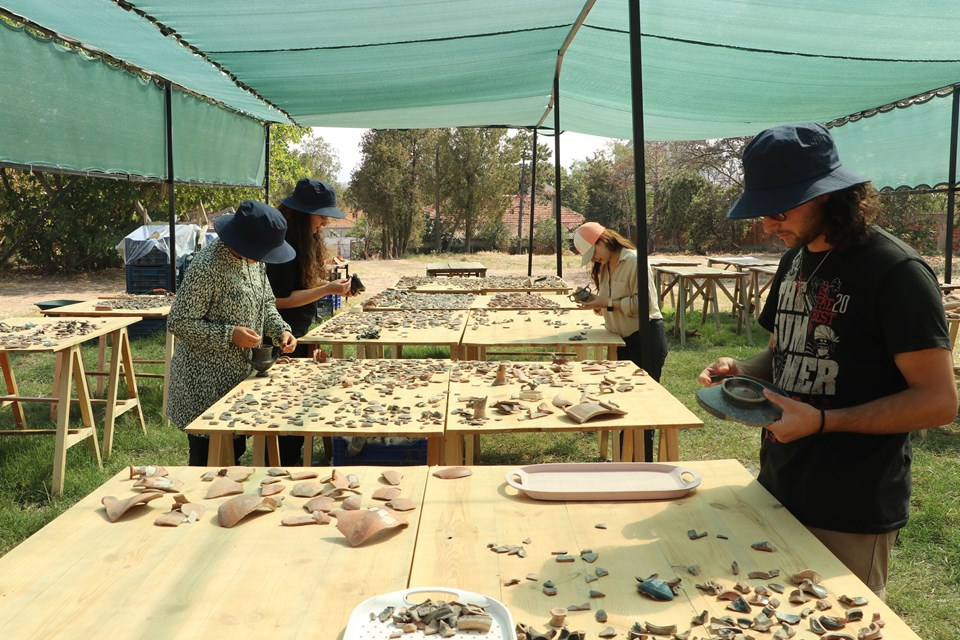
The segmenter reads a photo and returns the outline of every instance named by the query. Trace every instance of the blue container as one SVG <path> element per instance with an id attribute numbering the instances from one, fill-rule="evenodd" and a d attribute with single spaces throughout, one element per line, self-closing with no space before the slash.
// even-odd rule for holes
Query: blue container
<path id="1" fill-rule="evenodd" d="M 173 290 L 170 274 L 169 262 L 162 265 L 152 266 L 129 264 L 125 266 L 126 292 L 132 294 L 150 293 L 156 289 Z M 178 258 L 177 285 L 181 284 L 188 265 L 190 256 Z"/>
<path id="2" fill-rule="evenodd" d="M 127 327 L 129 337 L 138 337 L 151 335 L 166 331 L 166 318 L 145 318 Z"/>
<path id="3" fill-rule="evenodd" d="M 427 439 L 423 438 L 414 440 L 408 443 L 391 445 L 378 443 L 366 443 L 358 456 L 349 456 L 347 450 L 348 442 L 343 438 L 336 436 L 333 440 L 333 452 L 331 465 L 335 466 L 354 465 L 403 466 L 427 465 Z"/>

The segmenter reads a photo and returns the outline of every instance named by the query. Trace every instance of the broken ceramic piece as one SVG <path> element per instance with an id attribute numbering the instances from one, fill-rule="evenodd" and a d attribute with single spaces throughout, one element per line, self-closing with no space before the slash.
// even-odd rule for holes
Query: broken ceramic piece
<path id="1" fill-rule="evenodd" d="M 109 522 L 116 522 L 130 509 L 161 497 L 165 494 L 161 491 L 144 491 L 125 500 L 121 500 L 113 496 L 106 496 L 102 498 L 101 502 L 105 509 Z"/>
<path id="2" fill-rule="evenodd" d="M 331 514 L 337 518 L 337 528 L 346 538 L 351 547 L 359 546 L 379 533 L 394 528 L 407 526 L 407 520 L 393 510 L 382 507 L 369 507 L 369 508 L 356 511 L 336 511 Z"/>
<path id="3" fill-rule="evenodd" d="M 172 493 L 179 493 L 182 489 L 183 485 L 182 481 L 165 476 L 141 476 L 133 486 L 136 488 L 142 488 L 148 490 L 157 490 Z"/>
<path id="4" fill-rule="evenodd" d="M 472 472 L 469 468 L 461 466 L 455 466 L 453 467 L 448 467 L 435 471 L 432 475 L 441 479 L 456 479 L 466 477 L 472 475 Z"/>
<path id="5" fill-rule="evenodd" d="M 243 487 L 239 482 L 227 477 L 220 477 L 211 484 L 205 496 L 206 499 L 210 499 L 222 497 L 229 495 L 234 495 L 243 493 Z"/>
<path id="6" fill-rule="evenodd" d="M 218 521 L 221 527 L 230 528 L 249 515 L 259 510 L 275 511 L 282 503 L 282 496 L 268 497 L 263 497 L 252 494 L 248 494 L 235 497 L 221 504 L 218 510 Z"/>

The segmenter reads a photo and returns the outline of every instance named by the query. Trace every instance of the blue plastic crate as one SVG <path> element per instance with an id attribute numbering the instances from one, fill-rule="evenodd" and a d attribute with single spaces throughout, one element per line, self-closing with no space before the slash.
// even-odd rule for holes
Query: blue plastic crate
<path id="1" fill-rule="evenodd" d="M 170 276 L 169 263 L 161 265 L 151 266 L 129 264 L 125 266 L 126 292 L 132 294 L 150 293 L 156 289 L 173 290 Z M 178 258 L 177 281 L 178 286 L 182 283 L 184 275 L 189 264 L 188 257 Z"/>
<path id="2" fill-rule="evenodd" d="M 427 439 L 423 438 L 402 444 L 386 444 L 367 442 L 358 456 L 350 456 L 347 452 L 347 440 L 336 436 L 333 440 L 333 453 L 331 462 L 332 466 L 357 465 L 404 466 L 427 465 Z"/>
<path id="3" fill-rule="evenodd" d="M 137 322 L 128 326 L 128 334 L 133 337 L 147 336 L 166 331 L 166 318 L 145 318 Z"/>

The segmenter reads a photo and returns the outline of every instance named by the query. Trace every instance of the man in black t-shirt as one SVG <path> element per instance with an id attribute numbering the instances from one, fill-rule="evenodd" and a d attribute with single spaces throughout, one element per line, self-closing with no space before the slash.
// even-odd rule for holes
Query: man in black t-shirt
<path id="1" fill-rule="evenodd" d="M 744 374 L 771 381 L 788 393 L 788 399 L 768 392 L 766 397 L 783 410 L 781 418 L 762 429 L 759 481 L 873 591 L 884 597 L 889 554 L 898 532 L 907 522 L 911 483 L 909 432 L 949 423 L 955 418 L 958 404 L 947 328 L 936 275 L 912 248 L 869 222 L 876 211 L 877 192 L 867 180 L 843 168 L 828 130 L 816 123 L 776 127 L 762 132 L 743 150 L 745 191 L 727 214 L 729 219 L 764 217 L 764 231 L 779 237 L 789 249 L 782 258 L 759 321 L 771 334 L 768 349 L 745 361 L 722 357 L 704 369 L 697 380 L 704 386 L 712 385 L 711 376 Z"/>

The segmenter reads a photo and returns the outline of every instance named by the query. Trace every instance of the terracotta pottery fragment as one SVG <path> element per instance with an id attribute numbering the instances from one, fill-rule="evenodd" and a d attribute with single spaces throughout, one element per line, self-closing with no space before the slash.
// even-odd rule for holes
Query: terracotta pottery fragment
<path id="1" fill-rule="evenodd" d="M 331 520 L 330 516 L 325 513 L 318 511 L 311 513 L 312 514 L 297 516 L 289 516 L 281 521 L 282 526 L 300 526 L 312 524 L 329 524 Z"/>
<path id="2" fill-rule="evenodd" d="M 579 424 L 590 420 L 600 416 L 612 417 L 626 415 L 626 411 L 618 407 L 615 403 L 609 402 L 582 402 L 579 404 L 567 407 L 563 409 L 567 415 Z"/>
<path id="3" fill-rule="evenodd" d="M 316 478 L 318 477 L 318 473 L 314 471 L 300 471 L 296 472 L 288 473 L 290 480 L 298 481 Z"/>
<path id="4" fill-rule="evenodd" d="M 376 489 L 372 495 L 372 499 L 379 500 L 388 501 L 400 495 L 401 491 L 398 487 L 381 487 Z"/>
<path id="5" fill-rule="evenodd" d="M 383 531 L 399 527 L 406 527 L 408 523 L 405 518 L 392 510 L 384 507 L 371 507 L 357 511 L 336 511 L 331 514 L 337 518 L 337 528 L 346 538 L 348 543 L 353 547 L 358 546 Z"/>
<path id="6" fill-rule="evenodd" d="M 318 482 L 300 482 L 293 486 L 290 492 L 292 496 L 311 498 L 321 494 L 323 490 L 323 485 Z"/>
<path id="7" fill-rule="evenodd" d="M 271 484 L 261 485 L 261 491 L 260 489 L 261 496 L 271 496 L 276 495 L 284 491 L 285 485 L 277 483 L 278 484 Z"/>
<path id="8" fill-rule="evenodd" d="M 230 528 L 255 511 L 262 510 L 275 511 L 282 503 L 282 496 L 268 497 L 263 497 L 252 494 L 248 494 L 235 497 L 221 504 L 218 510 L 218 521 L 221 527 Z"/>
<path id="9" fill-rule="evenodd" d="M 291 475 L 287 470 L 278 468 L 271 468 L 267 470 L 267 475 L 273 477 L 283 477 Z"/>
<path id="10" fill-rule="evenodd" d="M 205 496 L 206 499 L 210 499 L 222 497 L 229 495 L 235 495 L 243 493 L 243 487 L 239 482 L 227 477 L 220 477 L 211 484 Z"/>
<path id="11" fill-rule="evenodd" d="M 167 471 L 163 466 L 149 465 L 130 465 L 129 468 L 130 479 L 136 478 L 153 477 L 160 477 L 168 475 Z"/>
<path id="12" fill-rule="evenodd" d="M 242 482 L 248 479 L 253 474 L 254 469 L 242 466 L 234 466 L 210 471 L 203 474 L 201 478 L 204 481 L 213 481 L 219 477 L 226 477 L 238 482 Z"/>
<path id="13" fill-rule="evenodd" d="M 472 475 L 472 471 L 466 467 L 460 466 L 456 466 L 454 467 L 449 467 L 437 470 L 432 475 L 441 479 L 456 479 L 466 477 Z"/>
<path id="14" fill-rule="evenodd" d="M 315 511 L 329 512 L 337 506 L 337 501 L 332 498 L 325 496 L 317 496 L 306 502 L 303 506 L 305 510 L 311 513 Z"/>
<path id="15" fill-rule="evenodd" d="M 109 522 L 115 522 L 121 518 L 127 511 L 133 507 L 147 503 L 164 495 L 163 491 L 144 491 L 125 500 L 121 500 L 113 496 L 104 496 L 101 501 L 106 511 Z"/>
<path id="16" fill-rule="evenodd" d="M 387 484 L 394 486 L 398 485 L 402 479 L 403 475 L 397 471 L 393 470 L 387 470 L 382 473 L 382 477 Z"/>
<path id="17" fill-rule="evenodd" d="M 409 511 L 415 509 L 417 505 L 413 500 L 401 497 L 395 497 L 386 503 L 387 506 L 396 511 Z"/>
<path id="18" fill-rule="evenodd" d="M 149 490 L 158 490 L 171 493 L 178 493 L 182 490 L 183 482 L 179 480 L 164 476 L 142 476 L 133 486 L 136 488 L 141 488 Z"/>
<path id="19" fill-rule="evenodd" d="M 342 509 L 351 511 L 355 511 L 360 509 L 362 505 L 361 498 L 360 496 L 351 496 L 346 499 L 342 501 L 341 506 Z"/>
<path id="20" fill-rule="evenodd" d="M 174 527 L 187 522 L 193 523 L 197 521 L 205 511 L 205 507 L 201 504 L 195 503 L 191 503 L 187 497 L 182 494 L 176 494 L 170 511 L 163 514 L 154 521 L 154 524 L 160 526 L 170 526 Z"/>

